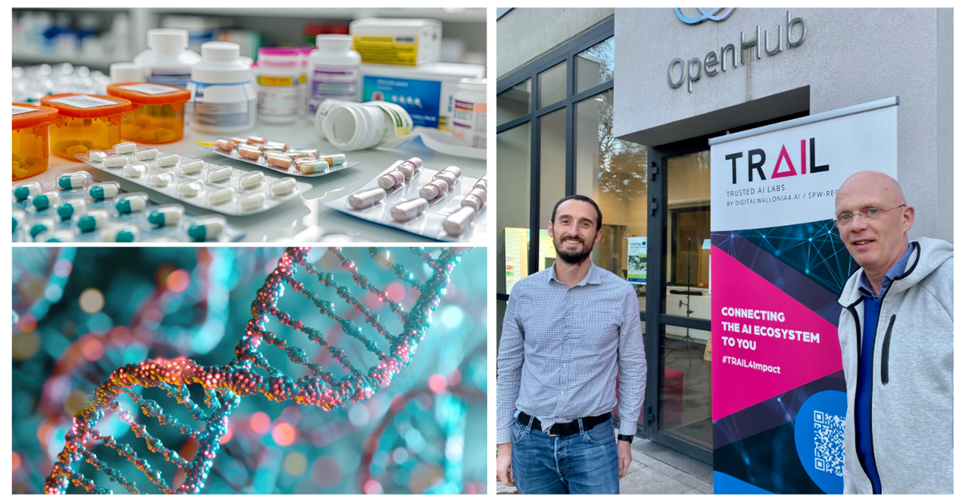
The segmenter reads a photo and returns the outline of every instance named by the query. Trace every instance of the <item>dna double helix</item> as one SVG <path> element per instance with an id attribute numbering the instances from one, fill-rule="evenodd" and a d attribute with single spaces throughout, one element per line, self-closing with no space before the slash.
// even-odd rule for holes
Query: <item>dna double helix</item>
<path id="1" fill-rule="evenodd" d="M 369 300 L 371 294 L 399 318 L 403 328 L 394 335 L 347 285 L 338 283 L 332 273 L 321 271 L 306 259 L 311 248 L 288 248 L 256 294 L 251 306 L 252 317 L 235 348 L 235 358 L 224 366 L 202 366 L 184 356 L 171 359 L 155 358 L 118 368 L 94 392 L 74 417 L 73 426 L 65 435 L 65 445 L 45 482 L 44 493 L 63 494 L 71 483 L 91 493 L 106 494 L 113 493 L 80 473 L 77 464 L 86 462 L 131 493 L 141 493 L 134 482 L 127 480 L 121 471 L 99 458 L 92 450 L 101 445 L 132 464 L 163 493 L 200 493 L 228 428 L 230 414 L 237 409 L 243 397 L 258 394 L 276 402 L 293 401 L 301 405 L 318 407 L 327 411 L 368 399 L 387 386 L 402 368 L 409 365 L 430 324 L 430 313 L 438 307 L 455 266 L 469 249 L 461 248 L 442 249 L 436 258 L 419 247 L 411 249 L 433 273 L 423 283 L 411 271 L 393 259 L 392 252 L 383 248 L 369 248 L 370 257 L 388 267 L 405 286 L 420 293 L 415 304 L 408 312 L 383 289 L 373 284 L 339 248 L 329 249 Z M 312 303 L 317 311 L 339 325 L 343 333 L 359 342 L 378 361 L 365 372 L 357 368 L 344 349 L 328 342 L 322 330 L 308 325 L 281 309 L 279 302 L 288 286 Z M 165 482 L 163 474 L 129 444 L 120 444 L 112 435 L 104 435 L 95 427 L 109 412 L 130 426 L 132 433 L 145 442 L 149 451 L 160 455 L 183 473 L 183 482 L 175 487 Z M 197 440 L 197 452 L 190 461 L 168 447 L 121 404 L 120 396 L 127 396 L 145 417 L 156 419 L 159 425 Z M 313 284 L 299 281 L 295 275 L 300 268 L 323 288 L 327 288 L 364 318 L 364 322 L 389 343 L 388 350 L 381 350 L 375 341 L 363 334 L 363 327 L 337 314 L 335 305 L 310 289 Z M 299 333 L 326 351 L 343 369 L 343 377 L 308 359 L 307 352 L 283 336 L 266 329 L 272 318 Z M 163 410 L 156 401 L 143 396 L 143 390 L 157 388 L 182 406 L 203 427 L 195 427 Z M 264 344 L 283 352 L 290 363 L 302 367 L 304 375 L 296 379 L 270 363 L 263 350 Z M 204 406 L 197 402 L 188 386 L 201 386 Z"/>

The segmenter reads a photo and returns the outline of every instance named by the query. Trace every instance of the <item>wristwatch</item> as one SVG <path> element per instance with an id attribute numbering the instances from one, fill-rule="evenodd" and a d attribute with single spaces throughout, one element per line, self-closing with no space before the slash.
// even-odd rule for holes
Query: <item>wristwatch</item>
<path id="1" fill-rule="evenodd" d="M 620 441 L 624 441 L 632 444 L 634 437 L 633 435 L 618 435 L 617 438 Z"/>

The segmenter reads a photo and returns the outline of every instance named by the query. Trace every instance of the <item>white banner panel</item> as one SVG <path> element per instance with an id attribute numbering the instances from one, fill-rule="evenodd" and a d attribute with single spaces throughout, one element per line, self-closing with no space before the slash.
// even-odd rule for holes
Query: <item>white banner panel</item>
<path id="1" fill-rule="evenodd" d="M 738 138 L 727 141 L 722 137 L 711 140 L 711 228 L 712 232 L 773 227 L 834 218 L 834 200 L 836 191 L 851 173 L 864 170 L 880 171 L 896 178 L 897 166 L 897 108 L 895 100 L 890 100 L 890 106 L 849 114 L 841 110 L 795 120 L 800 124 L 764 132 L 772 126 L 760 128 L 752 135 L 747 131 L 737 134 Z M 818 120 L 820 115 L 836 117 Z"/>

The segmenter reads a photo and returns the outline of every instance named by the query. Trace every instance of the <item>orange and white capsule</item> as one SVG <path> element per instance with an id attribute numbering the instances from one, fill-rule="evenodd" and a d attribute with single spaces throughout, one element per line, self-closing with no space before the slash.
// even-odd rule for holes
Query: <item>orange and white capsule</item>
<path id="1" fill-rule="evenodd" d="M 247 143 L 245 138 L 236 137 L 232 137 L 228 140 L 230 144 L 231 142 L 231 149 L 243 144 Z"/>
<path id="2" fill-rule="evenodd" d="M 247 146 L 241 146 L 238 150 L 238 155 L 245 158 L 253 160 L 259 160 L 261 153 L 259 149 L 255 147 Z"/>
<path id="3" fill-rule="evenodd" d="M 224 139 L 217 139 L 214 143 L 215 147 L 222 150 L 229 151 L 233 150 L 233 145 L 230 140 Z"/>
<path id="4" fill-rule="evenodd" d="M 278 154 L 266 154 L 267 164 L 271 166 L 283 168 L 289 168 L 293 162 L 293 160 L 290 156 Z"/>
<path id="5" fill-rule="evenodd" d="M 252 136 L 248 136 L 245 142 L 249 145 L 258 144 L 263 144 L 267 142 L 266 138 L 262 137 Z"/>
<path id="6" fill-rule="evenodd" d="M 399 170 L 395 170 L 387 173 L 380 177 L 378 181 L 379 186 L 384 189 L 391 189 L 399 186 L 403 184 L 405 179 L 404 175 Z"/>

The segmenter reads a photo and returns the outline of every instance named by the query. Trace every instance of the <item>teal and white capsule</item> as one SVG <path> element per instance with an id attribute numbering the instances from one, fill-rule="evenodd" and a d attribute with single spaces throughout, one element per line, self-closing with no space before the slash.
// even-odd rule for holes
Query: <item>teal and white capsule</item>
<path id="1" fill-rule="evenodd" d="M 108 219 L 108 213 L 104 210 L 93 210 L 76 218 L 76 227 L 83 233 L 87 233 L 92 232 L 103 227 Z"/>
<path id="2" fill-rule="evenodd" d="M 78 199 L 64 201 L 57 208 L 57 213 L 61 220 L 70 220 L 74 215 L 86 213 L 87 208 L 86 201 Z"/>
<path id="3" fill-rule="evenodd" d="M 35 209 L 39 211 L 54 207 L 59 204 L 60 197 L 58 192 L 46 192 L 34 196 L 30 199 L 30 203 Z"/>
<path id="4" fill-rule="evenodd" d="M 59 189 L 69 189 L 82 188 L 86 180 L 85 175 L 80 173 L 71 173 L 67 174 L 64 174 L 57 177 L 57 185 Z"/>
<path id="5" fill-rule="evenodd" d="M 224 219 L 220 217 L 209 217 L 207 218 L 201 218 L 195 221 L 188 227 L 187 232 L 188 236 L 194 241 L 200 242 L 217 239 L 221 234 L 227 224 Z"/>
<path id="6" fill-rule="evenodd" d="M 36 220 L 30 227 L 29 230 L 30 237 L 35 239 L 40 233 L 50 230 L 52 230 L 55 228 L 55 224 L 54 219 L 46 218 Z"/>
<path id="7" fill-rule="evenodd" d="M 13 232 L 16 232 L 18 228 L 22 226 L 25 221 L 26 215 L 25 211 L 19 210 L 12 210 L 12 222 Z"/>
<path id="8" fill-rule="evenodd" d="M 116 200 L 114 207 L 121 214 L 129 214 L 142 211 L 147 206 L 148 197 L 144 194 L 133 194 L 121 197 Z"/>
<path id="9" fill-rule="evenodd" d="M 42 190 L 41 185 L 35 182 L 31 182 L 18 185 L 13 188 L 13 192 L 14 198 L 18 201 L 23 201 L 34 195 L 39 194 Z"/>
<path id="10" fill-rule="evenodd" d="M 88 195 L 92 200 L 103 200 L 115 198 L 119 193 L 119 186 L 114 183 L 102 183 L 93 185 L 89 188 Z"/>
<path id="11" fill-rule="evenodd" d="M 137 240 L 137 230 L 135 226 L 131 225 L 126 225 L 124 226 L 104 229 L 100 234 L 102 242 L 133 242 Z"/>
<path id="12" fill-rule="evenodd" d="M 114 150 L 115 154 L 120 155 L 130 154 L 136 152 L 136 144 L 132 142 L 126 142 L 115 145 Z"/>
<path id="13" fill-rule="evenodd" d="M 333 154 L 335 155 L 320 156 L 319 158 L 326 161 L 330 166 L 339 166 L 345 163 L 346 159 L 344 154 Z"/>
<path id="14" fill-rule="evenodd" d="M 158 228 L 177 225 L 182 220 L 183 214 L 183 208 L 179 206 L 170 205 L 172 206 L 163 206 L 155 209 L 147 214 L 147 221 L 153 228 Z"/>

